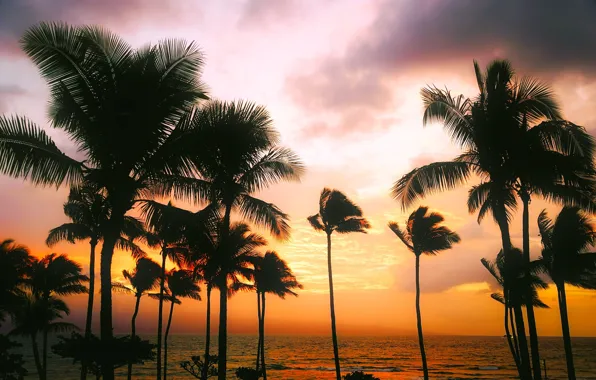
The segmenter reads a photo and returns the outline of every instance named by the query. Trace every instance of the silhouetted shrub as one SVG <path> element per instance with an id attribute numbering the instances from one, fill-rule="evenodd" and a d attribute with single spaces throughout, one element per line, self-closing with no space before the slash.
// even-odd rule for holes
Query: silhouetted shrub
<path id="1" fill-rule="evenodd" d="M 23 367 L 24 361 L 21 354 L 10 353 L 9 351 L 22 345 L 13 341 L 4 335 L 0 335 L 0 379 L 5 380 L 21 380 L 29 372 Z"/>
<path id="2" fill-rule="evenodd" d="M 190 361 L 184 361 L 179 364 L 183 369 L 196 378 L 200 379 L 202 375 L 202 371 L 204 366 L 204 362 L 201 358 L 201 356 L 192 356 Z M 218 360 L 218 355 L 209 355 L 209 363 L 207 371 L 207 377 L 213 377 L 218 376 L 217 364 Z"/>
<path id="3" fill-rule="evenodd" d="M 344 376 L 344 380 L 381 380 L 371 374 L 365 374 L 364 372 L 360 371 L 355 371 L 351 373 Z"/>
<path id="4" fill-rule="evenodd" d="M 111 363 L 115 369 L 128 364 L 129 361 L 135 364 L 142 364 L 146 361 L 155 359 L 155 354 L 154 350 L 156 346 L 145 340 L 141 340 L 138 336 L 133 339 L 129 336 L 120 337 L 114 338 L 110 341 L 106 342 L 102 341 L 96 336 L 92 334 L 88 342 L 82 334 L 74 332 L 70 337 L 59 336 L 60 342 L 52 346 L 52 351 L 57 355 L 66 358 L 72 358 L 74 363 L 78 362 L 87 361 L 89 371 L 94 374 L 99 374 L 102 363 Z"/>
<path id="5" fill-rule="evenodd" d="M 237 379 L 242 380 L 257 380 L 261 377 L 261 373 L 258 371 L 252 368 L 244 367 L 239 367 L 235 372 Z"/>

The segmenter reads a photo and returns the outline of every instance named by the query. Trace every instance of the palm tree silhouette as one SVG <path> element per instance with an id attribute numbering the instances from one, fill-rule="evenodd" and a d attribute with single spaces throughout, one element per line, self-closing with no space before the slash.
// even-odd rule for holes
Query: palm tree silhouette
<path id="1" fill-rule="evenodd" d="M 554 222 L 549 217 L 544 209 L 538 217 L 538 222 L 543 248 L 541 257 L 538 262 L 542 270 L 548 274 L 557 288 L 559 309 L 560 313 L 567 366 L 568 379 L 575 380 L 576 376 L 574 367 L 565 288 L 566 283 L 583 288 L 596 289 L 596 253 L 585 251 L 596 242 L 596 229 L 591 219 L 577 207 L 564 207 L 559 214 Z"/>
<path id="2" fill-rule="evenodd" d="M 424 345 L 421 316 L 420 307 L 420 277 L 419 273 L 420 265 L 420 257 L 422 254 L 433 255 L 445 250 L 451 249 L 454 243 L 460 242 L 460 238 L 458 234 L 452 231 L 447 227 L 440 224 L 444 221 L 444 217 L 440 214 L 435 212 L 429 212 L 428 207 L 421 206 L 410 215 L 406 223 L 405 229 L 403 231 L 396 222 L 390 222 L 389 227 L 398 237 L 408 249 L 415 254 L 416 260 L 416 307 L 418 335 L 423 368 L 424 379 L 428 380 L 428 369 Z"/>
<path id="3" fill-rule="evenodd" d="M 584 159 L 592 154 L 591 139 L 583 128 L 560 119 L 559 107 L 549 86 L 529 77 L 516 78 L 509 61 L 497 60 L 489 64 L 484 74 L 475 61 L 474 67 L 480 95 L 471 100 L 461 95 L 453 97 L 449 91 L 431 87 L 423 89 L 421 93 L 425 105 L 424 124 L 435 121 L 442 122 L 454 141 L 462 148 L 463 153 L 452 161 L 432 163 L 415 169 L 396 182 L 393 188 L 393 196 L 400 200 L 404 209 L 416 199 L 435 192 L 451 189 L 466 182 L 473 173 L 482 180 L 469 196 L 477 198 L 470 212 L 478 210 L 485 213 L 490 209 L 501 231 L 505 260 L 511 247 L 507 214 L 517 206 L 517 201 L 511 199 L 511 194 L 520 195 L 524 204 L 524 256 L 527 276 L 529 269 L 529 247 L 527 231 L 527 207 L 530 193 L 563 203 L 592 204 L 586 195 L 592 185 L 583 178 L 594 172 L 591 164 Z M 532 360 L 535 380 L 541 378 L 538 343 L 532 304 L 527 309 L 532 351 Z M 525 334 L 520 332 L 519 336 L 522 353 L 521 378 L 532 377 Z M 531 128 L 527 127 L 544 119 L 548 120 Z M 530 154 L 533 158 L 526 162 Z M 521 309 L 516 309 L 516 313 L 521 313 Z"/>
<path id="4" fill-rule="evenodd" d="M 167 273 L 167 292 L 162 296 L 164 300 L 170 302 L 170 308 L 169 315 L 164 338 L 164 351 L 163 374 L 163 379 L 166 380 L 167 376 L 167 364 L 168 342 L 168 337 L 171 325 L 174 307 L 175 304 L 181 304 L 180 298 L 189 298 L 197 300 L 201 300 L 200 293 L 200 288 L 192 271 L 182 270 L 177 270 L 173 269 Z M 151 296 L 160 297 L 160 294 L 156 294 Z"/>
<path id="5" fill-rule="evenodd" d="M 365 233 L 370 226 L 369 222 L 362 216 L 362 210 L 343 193 L 334 189 L 324 188 L 321 193 L 319 201 L 319 213 L 308 217 L 308 221 L 315 230 L 325 232 L 327 236 L 327 252 L 328 272 L 330 296 L 330 309 L 332 336 L 336 376 L 337 380 L 341 380 L 341 373 L 339 357 L 336 327 L 332 271 L 331 252 L 331 236 L 334 231 L 341 234 L 356 232 Z"/>
<path id="6" fill-rule="evenodd" d="M 65 326 L 61 324 L 57 325 L 51 325 L 50 322 L 55 319 L 60 317 L 60 312 L 67 313 L 68 308 L 65 308 L 60 304 L 61 300 L 52 298 L 58 296 L 64 296 L 75 294 L 85 293 L 89 290 L 82 283 L 88 281 L 88 277 L 81 274 L 82 269 L 79 264 L 71 260 L 65 255 L 50 254 L 38 260 L 33 261 L 28 270 L 27 275 L 23 282 L 23 286 L 29 291 L 31 295 L 30 300 L 25 300 L 27 311 L 42 310 L 44 315 L 43 321 L 47 322 L 46 328 L 38 331 L 42 333 L 42 348 L 41 367 L 44 380 L 47 374 L 47 356 L 48 334 L 54 328 L 51 326 Z"/>
<path id="7" fill-rule="evenodd" d="M 6 239 L 0 242 L 0 323 L 4 321 L 6 314 L 10 312 L 19 302 L 19 297 L 22 292 L 19 286 L 22 284 L 29 267 L 33 259 L 27 247 L 17 244 L 11 239 Z"/>
<path id="8" fill-rule="evenodd" d="M 21 47 L 37 67 L 49 86 L 51 97 L 49 107 L 52 127 L 61 129 L 69 135 L 83 157 L 78 160 L 63 154 L 42 128 L 21 116 L 0 117 L 0 173 L 28 180 L 37 185 L 78 185 L 85 180 L 104 190 L 112 210 L 105 230 L 101 255 L 101 339 L 107 342 L 113 340 L 112 323 L 111 264 L 114 250 L 122 229 L 125 214 L 133 207 L 138 196 L 148 192 L 166 178 L 196 175 L 197 167 L 191 159 L 196 155 L 195 140 L 196 132 L 186 124 L 188 118 L 184 117 L 200 99 L 206 98 L 205 86 L 199 80 L 203 63 L 203 56 L 196 44 L 170 39 L 136 50 L 116 35 L 100 27 L 78 26 L 74 27 L 61 23 L 42 23 L 27 30 L 21 40 Z M 113 366 L 108 363 L 102 371 L 103 380 L 114 380 Z"/>
<path id="9" fill-rule="evenodd" d="M 40 380 L 47 380 L 47 363 L 45 359 L 47 346 L 43 344 L 41 356 L 39 351 L 38 334 L 45 336 L 50 332 L 55 333 L 65 332 L 78 329 L 74 324 L 60 321 L 64 316 L 69 314 L 70 310 L 64 301 L 52 295 L 46 298 L 39 298 L 30 293 L 21 296 L 19 305 L 11 311 L 14 328 L 8 333 L 12 335 L 29 336 L 31 343 L 36 369 Z"/>
<path id="10" fill-rule="evenodd" d="M 123 277 L 127 280 L 128 284 L 119 283 L 117 282 L 112 284 L 114 289 L 131 293 L 136 297 L 134 312 L 131 321 L 131 339 L 133 342 L 136 338 L 136 319 L 138 315 L 141 299 L 143 295 L 157 286 L 162 272 L 160 265 L 149 258 L 142 257 L 137 260 L 136 265 L 134 270 L 130 272 L 126 270 L 122 270 Z M 132 362 L 128 362 L 128 367 L 127 376 L 128 380 L 132 379 Z"/>
<path id="11" fill-rule="evenodd" d="M 74 243 L 78 240 L 89 240 L 90 248 L 89 271 L 89 289 L 85 327 L 85 338 L 89 339 L 91 332 L 95 286 L 95 252 L 97 244 L 102 240 L 103 232 L 109 219 L 110 209 L 105 197 L 95 188 L 89 184 L 82 185 L 84 186 L 71 188 L 67 202 L 63 206 L 65 215 L 71 219 L 71 223 L 66 223 L 51 230 L 46 240 L 46 244 L 51 247 L 64 240 Z M 143 250 L 134 243 L 135 239 L 144 234 L 144 228 L 142 222 L 131 216 L 125 216 L 122 233 L 116 244 L 116 248 L 131 251 L 133 257 L 137 259 L 145 254 Z M 81 380 L 86 379 L 87 365 L 83 363 L 81 371 Z"/>
<path id="12" fill-rule="evenodd" d="M 524 273 L 524 266 L 521 252 L 516 248 L 512 248 L 513 254 L 506 262 L 502 249 L 499 253 L 494 261 L 484 258 L 480 260 L 483 265 L 495 279 L 499 285 L 503 288 L 503 292 L 496 292 L 491 294 L 491 298 L 504 305 L 504 326 L 509 347 L 516 364 L 518 371 L 521 364 L 518 339 L 518 335 L 516 332 L 516 324 L 523 323 L 523 319 L 516 321 L 513 315 L 514 308 L 520 308 L 525 306 L 529 303 L 538 308 L 550 308 L 539 299 L 537 288 L 545 289 L 549 286 L 537 275 L 533 272 L 528 280 Z M 509 297 L 504 297 L 504 283 L 510 284 Z M 528 293 L 525 288 L 530 286 L 531 301 L 525 300 Z M 532 266 L 537 269 L 537 264 Z M 510 330 L 510 324 L 513 328 Z"/>
<path id="13" fill-rule="evenodd" d="M 297 155 L 290 150 L 279 146 L 279 136 L 265 107 L 242 101 L 234 102 L 211 101 L 196 112 L 190 115 L 188 124 L 201 135 L 194 147 L 195 151 L 201 153 L 195 162 L 201 179 L 183 179 L 173 176 L 167 181 L 161 181 L 161 191 L 153 194 L 160 196 L 173 196 L 196 203 L 208 203 L 223 211 L 223 222 L 218 233 L 220 237 L 220 250 L 226 250 L 226 238 L 230 230 L 232 212 L 238 212 L 243 219 L 268 229 L 273 237 L 283 240 L 289 238 L 290 228 L 287 222 L 288 216 L 274 205 L 254 197 L 254 194 L 280 181 L 299 180 L 303 167 Z M 218 360 L 219 380 L 225 380 L 227 364 L 227 282 L 217 285 L 220 289 L 219 341 Z"/>
<path id="14" fill-rule="evenodd" d="M 265 255 L 256 257 L 253 262 L 254 268 L 253 280 L 257 296 L 259 331 L 259 336 L 257 354 L 257 361 L 256 370 L 259 371 L 259 357 L 264 380 L 267 379 L 265 360 L 265 346 L 264 342 L 265 334 L 265 310 L 266 294 L 270 293 L 284 299 L 286 295 L 299 296 L 292 289 L 301 289 L 304 287 L 298 281 L 286 262 L 274 251 L 267 251 Z"/>

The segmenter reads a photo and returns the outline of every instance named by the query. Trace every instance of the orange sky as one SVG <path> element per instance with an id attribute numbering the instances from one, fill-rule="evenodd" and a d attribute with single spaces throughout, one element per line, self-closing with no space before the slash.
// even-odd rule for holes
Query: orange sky
<path id="1" fill-rule="evenodd" d="M 593 46 L 581 44 L 591 36 L 596 37 L 596 26 L 577 27 L 593 9 L 542 10 L 542 23 L 563 12 L 574 12 L 576 23 L 560 26 L 555 32 L 567 34 L 576 44 L 564 44 L 531 20 L 508 20 L 507 28 L 492 21 L 493 5 L 468 6 L 460 23 L 460 4 L 446 10 L 443 1 L 416 8 L 414 2 L 370 1 L 277 1 L 247 0 L 222 3 L 217 1 L 108 1 L 100 3 L 82 2 L 76 6 L 51 8 L 35 1 L 0 4 L 0 15 L 13 14 L 0 20 L 0 113 L 26 114 L 41 125 L 47 125 L 45 113 L 48 91 L 36 70 L 15 48 L 15 42 L 25 26 L 39 20 L 55 19 L 105 25 L 136 45 L 170 36 L 195 40 L 204 48 L 207 57 L 204 76 L 213 97 L 228 99 L 246 98 L 268 106 L 285 144 L 298 152 L 309 169 L 300 184 L 280 184 L 259 195 L 291 215 L 293 232 L 291 242 L 271 245 L 287 260 L 305 287 L 300 296 L 283 301 L 270 298 L 267 314 L 270 333 L 329 333 L 325 236 L 310 229 L 305 217 L 316 212 L 319 192 L 325 185 L 343 190 L 362 207 L 373 227 L 369 234 L 333 237 L 334 276 L 339 334 L 407 334 L 415 332 L 414 288 L 414 258 L 385 226 L 389 220 L 403 221 L 407 216 L 387 194 L 393 182 L 413 167 L 454 156 L 458 153 L 439 125 L 421 128 L 422 105 L 418 93 L 422 86 L 433 83 L 473 97 L 475 89 L 471 58 L 478 58 L 483 65 L 496 56 L 510 58 L 520 73 L 538 76 L 551 82 L 562 104 L 565 117 L 590 129 L 596 127 L 595 90 Z M 489 297 L 494 284 L 478 260 L 483 257 L 494 258 L 499 248 L 499 232 L 488 217 L 481 226 L 467 213 L 465 188 L 427 198 L 421 203 L 444 213 L 448 225 L 462 235 L 462 243 L 436 257 L 423 257 L 421 275 L 423 320 L 426 333 L 502 335 L 502 307 Z M 10 237 L 29 246 L 39 255 L 51 252 L 43 243 L 48 230 L 66 221 L 61 208 L 68 190 L 36 188 L 19 180 L 0 177 L 0 238 Z M 596 336 L 592 321 L 596 311 L 596 293 L 570 288 L 568 296 L 572 335 Z M 256 333 L 256 306 L 253 294 L 240 294 L 230 301 L 229 330 L 240 333 Z M 186 301 L 175 311 L 173 332 L 203 332 L 204 302 Z M 553 309 L 537 311 L 539 334 L 560 335 L 555 291 L 546 290 L 541 297 Z M 114 296 L 115 330 L 127 332 L 133 305 L 129 296 Z M 539 256 L 540 242 L 534 221 L 542 208 L 548 206 L 553 217 L 558 209 L 535 199 L 531 207 L 532 256 Z M 141 305 L 140 330 L 150 332 L 155 329 L 156 302 L 145 298 Z M 87 244 L 59 244 L 53 251 L 71 255 L 87 267 Z M 115 276 L 134 263 L 125 253 L 116 253 L 113 270 Z M 64 135 L 48 127 L 57 144 L 70 154 L 76 154 Z M 82 320 L 84 296 L 70 299 L 74 320 Z M 513 241 L 521 247 L 521 217 L 512 222 Z M 482 25 L 477 34 L 468 32 Z M 565 54 L 552 56 L 554 49 Z"/>

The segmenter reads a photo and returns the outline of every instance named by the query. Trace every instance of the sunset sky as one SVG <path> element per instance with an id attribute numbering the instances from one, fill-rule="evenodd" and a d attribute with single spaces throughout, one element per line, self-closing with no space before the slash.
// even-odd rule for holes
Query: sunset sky
<path id="1" fill-rule="evenodd" d="M 270 243 L 290 265 L 305 288 L 298 297 L 267 302 L 268 331 L 272 333 L 328 334 L 329 322 L 325 236 L 310 228 L 305 217 L 317 212 L 319 193 L 324 186 L 340 189 L 360 205 L 373 227 L 368 235 L 333 236 L 333 258 L 338 334 L 409 334 L 415 331 L 414 286 L 414 258 L 387 227 L 388 220 L 403 222 L 411 210 L 404 212 L 388 193 L 394 181 L 414 167 L 453 157 L 459 153 L 440 125 L 422 127 L 422 104 L 418 91 L 429 83 L 474 97 L 476 89 L 472 60 L 477 59 L 483 67 L 493 58 L 509 58 L 520 75 L 534 75 L 550 83 L 559 97 L 565 118 L 596 133 L 596 2 L 591 1 L 309 0 L 51 0 L 0 0 L 0 114 L 25 114 L 40 125 L 48 126 L 46 111 L 48 89 L 34 66 L 19 49 L 17 41 L 27 27 L 39 21 L 59 20 L 80 24 L 99 24 L 113 30 L 135 46 L 173 36 L 198 42 L 207 57 L 203 76 L 212 98 L 247 99 L 267 106 L 282 137 L 283 144 L 296 150 L 308 168 L 301 183 L 279 184 L 258 195 L 291 215 L 292 239 L 286 243 Z M 479 226 L 475 216 L 468 215 L 466 205 L 467 187 L 427 198 L 421 203 L 444 214 L 448 225 L 462 236 L 462 243 L 436 257 L 423 257 L 421 265 L 422 308 L 425 334 L 503 335 L 502 306 L 489 298 L 496 285 L 480 263 L 482 257 L 494 258 L 499 250 L 499 232 L 489 217 Z M 37 188 L 20 180 L 0 176 L 0 239 L 9 237 L 29 246 L 37 256 L 53 252 L 67 253 L 88 268 L 88 244 L 61 244 L 51 250 L 43 244 L 49 229 L 67 221 L 61 210 L 69 189 Z M 595 336 L 596 293 L 569 287 L 568 298 L 572 336 Z M 256 303 L 254 294 L 241 294 L 230 300 L 229 330 L 236 333 L 256 333 Z M 185 300 L 174 316 L 173 332 L 203 332 L 205 303 Z M 540 293 L 551 309 L 536 312 L 539 335 L 561 335 L 555 289 Z M 131 296 L 115 295 L 115 331 L 128 332 L 133 303 Z M 554 218 L 559 209 L 534 199 L 530 209 L 532 257 L 540 255 L 540 242 L 535 220 L 545 206 Z M 154 332 L 157 302 L 145 298 L 141 304 L 140 331 Z M 135 265 L 126 253 L 118 252 L 114 258 L 113 276 Z M 71 298 L 72 319 L 83 321 L 85 296 Z M 65 135 L 48 127 L 48 131 L 66 153 L 77 154 Z M 515 218 L 511 227 L 515 245 L 521 246 L 521 218 Z"/>

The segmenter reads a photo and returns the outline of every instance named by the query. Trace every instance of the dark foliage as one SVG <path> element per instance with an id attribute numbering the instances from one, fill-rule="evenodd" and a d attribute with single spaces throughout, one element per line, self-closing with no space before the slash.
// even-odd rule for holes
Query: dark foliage
<path id="1" fill-rule="evenodd" d="M 72 358 L 74 363 L 80 362 L 84 360 L 88 361 L 90 373 L 98 374 L 102 365 L 112 362 L 113 368 L 118 368 L 124 366 L 130 361 L 136 364 L 142 364 L 146 361 L 155 359 L 155 345 L 146 340 L 142 340 L 136 336 L 132 340 L 130 336 L 119 337 L 107 342 L 101 340 L 96 336 L 92 334 L 87 342 L 84 336 L 75 332 L 69 337 L 59 336 L 60 342 L 52 346 L 52 350 L 55 354 L 64 358 Z"/>
<path id="2" fill-rule="evenodd" d="M 23 366 L 24 362 L 22 355 L 9 352 L 13 349 L 21 346 L 21 344 L 12 341 L 4 335 L 0 335 L 0 380 L 21 380 L 28 372 Z"/>
<path id="3" fill-rule="evenodd" d="M 180 366 L 191 375 L 196 378 L 200 379 L 205 364 L 201 357 L 202 356 L 192 356 L 190 361 L 184 361 L 180 363 Z M 217 365 L 218 357 L 217 355 L 209 355 L 207 374 L 207 378 L 214 377 L 218 375 Z"/>
<path id="4" fill-rule="evenodd" d="M 242 380 L 257 380 L 262 377 L 260 371 L 258 371 L 253 368 L 243 367 L 239 367 L 235 372 L 237 379 Z"/>

